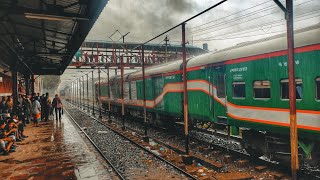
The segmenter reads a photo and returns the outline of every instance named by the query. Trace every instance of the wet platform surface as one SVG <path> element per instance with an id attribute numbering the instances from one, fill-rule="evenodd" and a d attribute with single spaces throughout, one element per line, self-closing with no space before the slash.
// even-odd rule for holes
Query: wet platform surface
<path id="1" fill-rule="evenodd" d="M 71 121 L 68 117 L 64 115 L 61 122 L 51 121 L 48 123 L 42 123 L 41 127 L 34 127 L 31 124 L 27 125 L 25 134 L 29 136 L 28 138 L 21 142 L 16 143 L 18 146 L 15 152 L 7 156 L 0 155 L 0 179 L 91 179 L 114 179 L 109 173 L 108 169 L 102 165 L 103 162 L 92 146 L 81 137 L 79 130 L 75 128 Z"/>

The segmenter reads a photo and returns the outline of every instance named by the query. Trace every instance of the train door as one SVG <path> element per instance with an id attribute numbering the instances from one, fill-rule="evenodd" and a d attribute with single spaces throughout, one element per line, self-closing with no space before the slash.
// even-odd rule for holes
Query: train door
<path id="1" fill-rule="evenodd" d="M 214 87 L 213 85 L 214 91 L 214 114 L 214 118 L 218 124 L 227 124 L 227 117 L 226 98 L 226 80 L 225 67 L 223 66 L 219 66 L 217 67 L 213 67 L 215 68 L 214 79 Z"/>
<path id="2" fill-rule="evenodd" d="M 207 73 L 208 73 L 207 75 L 209 84 L 207 85 L 209 90 L 209 94 L 213 95 L 214 93 L 214 86 L 212 86 L 215 82 L 214 83 L 215 77 L 215 72 L 214 67 L 213 69 L 212 67 L 208 69 Z M 214 109 L 214 100 L 213 96 L 208 96 L 209 100 L 209 107 L 211 115 L 211 119 L 215 118 L 214 117 L 215 112 Z"/>
<path id="3" fill-rule="evenodd" d="M 156 76 L 158 77 L 153 77 L 152 80 L 152 84 L 153 98 L 155 102 L 158 105 L 155 108 L 158 110 L 164 110 L 164 102 L 163 100 L 159 101 L 160 100 L 156 98 L 163 92 L 164 82 L 164 78 L 161 76 Z"/>

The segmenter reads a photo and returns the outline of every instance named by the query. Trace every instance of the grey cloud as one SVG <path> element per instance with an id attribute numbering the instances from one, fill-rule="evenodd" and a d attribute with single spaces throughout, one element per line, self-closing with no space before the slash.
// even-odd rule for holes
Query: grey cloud
<path id="1" fill-rule="evenodd" d="M 187 17 L 193 14 L 197 7 L 196 3 L 192 3 L 192 0 L 110 0 L 103 12 L 100 16 L 94 27 L 88 37 L 88 39 L 99 39 L 103 38 L 107 39 L 109 35 L 111 35 L 113 31 L 119 29 L 122 33 L 131 32 L 127 39 L 129 41 L 143 41 L 149 39 L 180 22 L 181 22 L 181 17 Z M 115 39 L 117 39 L 117 35 L 115 35 Z"/>

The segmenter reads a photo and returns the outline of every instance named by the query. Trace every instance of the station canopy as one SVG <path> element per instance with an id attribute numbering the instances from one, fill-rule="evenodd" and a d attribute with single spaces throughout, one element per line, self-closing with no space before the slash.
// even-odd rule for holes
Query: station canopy
<path id="1" fill-rule="evenodd" d="M 48 75 L 46 74 L 58 75 L 62 74 L 83 42 L 93 25 L 108 1 L 109 0 L 1 0 L 0 7 L 0 20 L 1 24 L 0 33 L 0 68 L 8 70 L 13 67 L 17 67 L 18 72 L 26 74 Z"/>

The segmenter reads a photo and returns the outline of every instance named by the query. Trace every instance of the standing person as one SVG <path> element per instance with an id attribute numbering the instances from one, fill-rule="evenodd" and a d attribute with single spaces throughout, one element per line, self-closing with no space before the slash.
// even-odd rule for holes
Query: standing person
<path id="1" fill-rule="evenodd" d="M 19 118 L 16 118 L 20 120 L 23 122 L 23 125 L 27 124 L 25 122 L 25 116 L 26 118 L 25 113 L 25 106 L 23 104 L 23 100 L 20 102 L 18 102 L 17 111 L 15 115 Z"/>
<path id="2" fill-rule="evenodd" d="M 8 96 L 6 103 L 7 109 L 8 107 L 8 113 L 11 113 L 12 111 L 13 105 L 13 101 L 11 96 Z"/>
<path id="3" fill-rule="evenodd" d="M 20 94 L 18 96 L 18 103 L 22 104 L 23 100 L 23 96 L 24 95 Z"/>
<path id="4" fill-rule="evenodd" d="M 2 108 L 2 120 L 3 120 L 7 119 L 5 118 L 7 113 L 8 113 L 7 99 L 4 95 L 2 98 L 1 104 Z"/>
<path id="5" fill-rule="evenodd" d="M 1 100 L 0 104 L 1 102 L 1 107 L 5 104 L 6 100 L 6 97 L 4 96 L 3 95 Z"/>
<path id="6" fill-rule="evenodd" d="M 47 91 L 45 98 L 44 97 L 45 101 L 44 103 L 43 101 L 44 107 L 45 121 L 47 122 L 49 120 L 49 116 L 51 107 L 51 100 L 49 96 L 49 94 Z"/>
<path id="7" fill-rule="evenodd" d="M 57 119 L 61 120 L 61 110 L 63 105 L 62 104 L 60 97 L 59 98 L 58 94 L 56 94 L 54 100 L 53 98 L 52 104 L 55 109 L 56 120 L 59 120 Z M 59 117 L 58 115 L 59 113 Z"/>
<path id="8" fill-rule="evenodd" d="M 35 96 L 33 99 L 32 97 L 32 113 L 34 122 L 34 126 L 37 127 L 39 127 L 39 123 L 41 120 L 41 106 L 38 100 L 37 101 Z"/>
<path id="9" fill-rule="evenodd" d="M 40 101 L 40 93 L 37 93 L 37 100 Z"/>
<path id="10" fill-rule="evenodd" d="M 0 112 L 1 116 L 0 114 L 0 120 L 3 120 L 4 122 L 5 118 L 4 114 L 5 114 L 4 110 L 5 106 L 5 100 L 6 102 L 5 97 L 6 96 L 3 96 L 1 101 L 0 104 Z"/>
<path id="11" fill-rule="evenodd" d="M 29 124 L 31 115 L 32 113 L 32 104 L 29 98 L 30 96 L 29 97 L 26 95 L 23 102 L 24 110 L 26 112 L 24 112 L 26 120 L 26 124 Z"/>
<path id="12" fill-rule="evenodd" d="M 46 99 L 45 94 L 42 94 L 39 101 L 41 106 L 41 120 L 44 120 L 45 116 L 45 107 Z"/>

